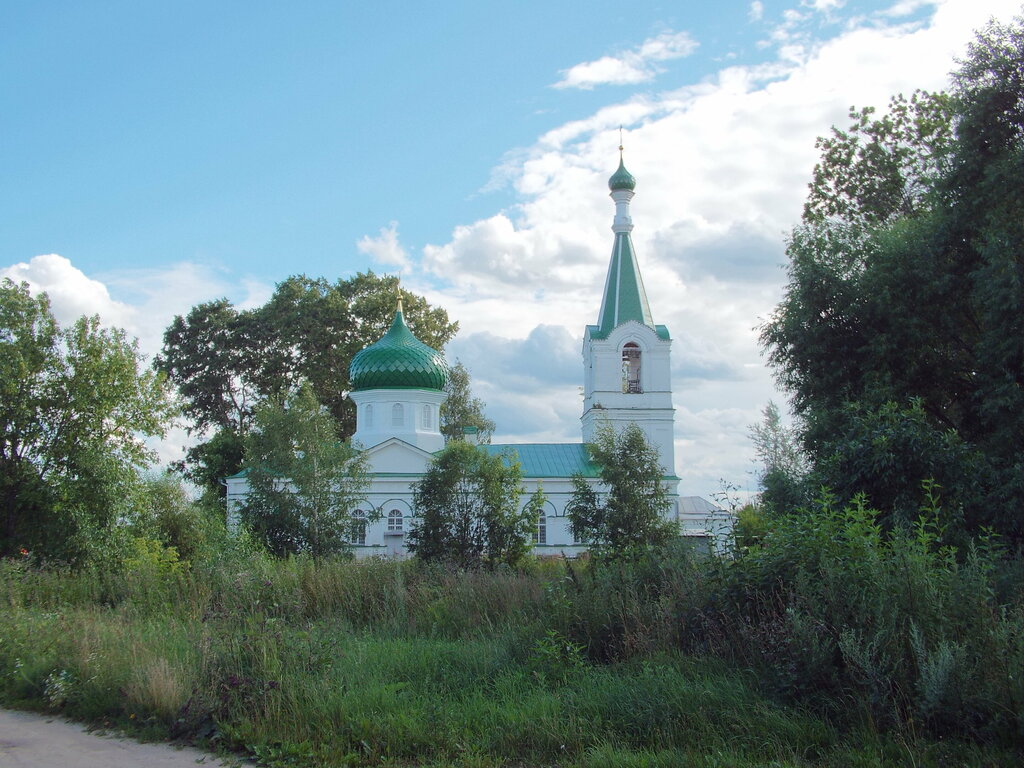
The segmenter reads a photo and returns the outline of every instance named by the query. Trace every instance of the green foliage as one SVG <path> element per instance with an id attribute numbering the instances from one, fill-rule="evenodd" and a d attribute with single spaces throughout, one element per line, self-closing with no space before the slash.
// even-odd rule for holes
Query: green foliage
<path id="1" fill-rule="evenodd" d="M 953 430 L 937 428 L 927 417 L 919 400 L 915 399 L 904 409 L 890 402 L 873 409 L 857 403 L 844 407 L 835 433 L 829 442 L 832 453 L 820 458 L 811 479 L 816 488 L 827 487 L 844 499 L 851 499 L 859 492 L 865 492 L 875 507 L 886 511 L 881 520 L 888 525 L 913 523 L 925 498 L 921 483 L 934 483 L 941 487 L 947 502 L 947 514 L 956 515 L 948 520 L 956 530 L 980 531 L 990 520 L 978 514 L 986 502 L 982 487 L 986 479 L 983 458 Z"/>
<path id="2" fill-rule="evenodd" d="M 159 577 L 169 577 L 180 573 L 186 564 L 180 560 L 178 550 L 172 546 L 166 546 L 160 541 L 152 539 L 138 537 L 133 540 L 128 554 L 124 561 L 124 566 L 127 570 L 136 572 L 147 571 Z"/>
<path id="3" fill-rule="evenodd" d="M 733 530 L 733 535 L 738 552 L 742 553 L 751 547 L 761 542 L 769 529 L 769 521 L 764 507 L 747 504 L 736 510 L 736 515 Z"/>
<path id="4" fill-rule="evenodd" d="M 457 362 L 450 370 L 448 381 L 445 387 L 446 398 L 440 409 L 440 430 L 447 441 L 463 439 L 464 428 L 473 427 L 477 428 L 476 439 L 479 444 L 489 444 L 495 428 L 495 423 L 486 417 L 484 411 L 485 405 L 482 400 L 473 396 L 470 384 L 469 372 L 461 362 Z"/>
<path id="5" fill-rule="evenodd" d="M 750 426 L 750 435 L 756 455 L 763 467 L 758 477 L 761 490 L 760 503 L 769 509 L 792 510 L 800 506 L 804 501 L 808 465 L 807 458 L 800 445 L 798 428 L 783 425 L 777 405 L 770 401 L 763 411 L 763 422 Z"/>
<path id="6" fill-rule="evenodd" d="M 854 702 L 877 723 L 895 727 L 913 722 L 938 734 L 951 733 L 998 740 L 1024 722 L 1018 679 L 1024 664 L 1024 648 L 1017 633 L 1024 625 L 1019 593 L 1008 603 L 1001 603 L 992 589 L 1002 553 L 988 545 L 970 545 L 960 552 L 947 544 L 947 529 L 933 489 L 929 492 L 932 508 L 926 508 L 913 529 L 884 532 L 877 513 L 859 499 L 843 507 L 826 495 L 804 514 L 779 517 L 761 543 L 721 571 L 725 607 L 714 620 L 733 656 L 755 666 L 773 692 L 789 700 L 811 702 L 826 711 Z"/>
<path id="7" fill-rule="evenodd" d="M 832 219 L 868 227 L 901 217 L 914 215 L 931 205 L 935 186 L 948 167 L 953 141 L 952 120 L 954 111 L 949 95 L 916 91 L 908 101 L 902 94 L 891 98 L 887 114 L 875 118 L 875 108 L 850 109 L 851 126 L 847 132 L 833 127 L 831 136 L 818 138 L 815 147 L 821 151 L 821 159 L 815 167 L 804 211 L 804 222 L 817 223 Z"/>
<path id="8" fill-rule="evenodd" d="M 561 682 L 571 672 L 584 664 L 583 647 L 564 637 L 556 629 L 548 629 L 544 636 L 535 641 L 531 655 L 528 661 L 528 667 L 533 674 L 553 683 Z"/>
<path id="9" fill-rule="evenodd" d="M 658 450 L 648 443 L 642 431 L 633 423 L 618 433 L 608 424 L 598 429 L 596 443 L 587 446 L 600 469 L 600 477 L 606 492 L 595 491 L 582 476 L 573 476 L 573 494 L 566 508 L 574 534 L 578 540 L 589 545 L 593 554 L 600 558 L 635 558 L 649 549 L 663 547 L 677 532 L 676 526 L 665 518 L 671 504 L 664 483 L 664 469 L 660 466 Z"/>
<path id="10" fill-rule="evenodd" d="M 458 331 L 443 309 L 431 307 L 424 298 L 401 289 L 397 277 L 376 275 L 370 272 L 335 282 L 295 275 L 279 284 L 270 300 L 262 307 L 240 311 L 224 299 L 195 306 L 186 316 L 177 316 L 164 335 L 163 350 L 154 363 L 178 389 L 195 434 L 216 436 L 192 449 L 181 467 L 190 479 L 220 492 L 217 480 L 237 472 L 241 464 L 241 444 L 251 428 L 256 410 L 263 402 L 281 401 L 305 382 L 335 420 L 340 435 L 345 439 L 355 431 L 355 410 L 345 394 L 351 389 L 347 370 L 354 354 L 380 338 L 388 329 L 398 296 L 402 297 L 407 325 L 421 341 L 440 350 Z"/>
<path id="11" fill-rule="evenodd" d="M 544 495 L 535 493 L 529 503 L 520 509 L 522 476 L 518 462 L 510 455 L 491 455 L 483 448 L 461 441 L 454 441 L 436 456 L 423 478 L 413 487 L 413 504 L 418 523 L 407 538 L 409 550 L 423 562 L 447 562 L 462 568 L 474 568 L 484 565 L 493 566 L 501 563 L 515 565 L 521 562 L 529 550 L 529 538 L 537 521 Z"/>
<path id="12" fill-rule="evenodd" d="M 242 523 L 275 555 L 306 552 L 316 557 L 347 550 L 355 523 L 349 517 L 367 484 L 365 456 L 340 439 L 336 423 L 308 386 L 300 386 L 298 392 L 280 405 L 268 403 L 256 408 L 252 430 L 246 439 L 245 469 L 249 486 L 247 501 L 241 512 Z"/>
<path id="13" fill-rule="evenodd" d="M 1024 193 L 1024 80 L 1020 77 L 1024 23 L 992 25 L 981 32 L 955 77 L 950 97 L 918 94 L 909 102 L 895 99 L 887 116 L 876 119 L 865 109 L 851 133 L 838 132 L 819 144 L 824 150 L 801 226 L 793 232 L 789 245 L 789 283 L 783 300 L 760 336 L 781 384 L 792 393 L 793 408 L 804 425 L 803 442 L 816 469 L 848 499 L 861 490 L 883 509 L 911 508 L 910 491 L 939 472 L 923 465 L 934 463 L 947 472 L 941 481 L 951 499 L 965 506 L 964 525 L 974 535 L 988 525 L 1019 541 L 1024 535 L 1019 510 L 1024 502 L 1024 466 L 1019 449 L 1024 427 Z M 939 451 L 933 459 L 913 453 L 914 447 Z"/>
<path id="14" fill-rule="evenodd" d="M 995 596 L 998 558 L 978 548 L 961 558 L 942 545 L 931 522 L 901 537 L 884 535 L 871 510 L 822 502 L 806 515 L 783 519 L 750 554 L 734 560 L 691 559 L 682 547 L 592 569 L 585 563 L 562 563 L 535 576 L 509 569 L 456 571 L 407 562 L 268 557 L 257 552 L 226 550 L 165 576 L 147 557 L 127 571 L 41 569 L 24 560 L 0 560 L 0 703 L 57 711 L 157 738 L 202 740 L 285 764 L 420 765 L 767 765 L 869 766 L 1018 765 L 1022 610 L 1018 588 L 1007 603 Z M 701 656 L 684 656 L 678 648 L 700 649 Z"/>
<path id="15" fill-rule="evenodd" d="M 503 570 L 454 574 L 405 563 L 360 563 L 304 558 L 273 560 L 256 556 L 245 565 L 231 560 L 205 564 L 178 578 L 142 585 L 126 575 L 120 601 L 77 599 L 37 606 L 24 598 L 35 582 L 56 576 L 29 569 L 16 574 L 0 562 L 0 588 L 13 576 L 11 609 L 0 629 L 0 703 L 34 707 L 119 727 L 147 737 L 195 740 L 259 757 L 270 765 L 351 765 L 496 766 L 518 764 L 602 767 L 607 766 L 897 765 L 911 753 L 927 766 L 929 743 L 899 744 L 858 729 L 845 737 L 813 714 L 773 704 L 755 689 L 749 677 L 710 659 L 691 659 L 663 650 L 613 666 L 590 665 L 565 635 L 523 626 L 536 620 L 538 581 Z M 374 618 L 358 632 L 347 622 L 354 604 L 370 606 L 392 594 L 404 595 L 405 618 L 390 624 Z M 439 633 L 430 622 L 429 595 L 452 615 L 492 603 L 485 621 L 467 615 L 456 634 Z M 949 764 L 992 764 L 999 754 L 948 746 Z M 349 597 L 313 612 L 304 600 L 316 590 Z M 59 576 L 64 582 L 97 578 L 80 573 Z M 64 589 L 66 595 L 98 592 L 93 588 Z M 167 593 L 156 608 L 153 590 Z"/>
<path id="16" fill-rule="evenodd" d="M 26 548 L 43 557 L 79 562 L 94 556 L 108 556 L 120 523 L 131 518 L 139 481 L 137 473 L 153 459 L 141 437 L 161 435 L 174 412 L 166 387 L 156 374 L 142 370 L 137 346 L 120 330 L 101 329 L 98 318 L 83 318 L 62 330 L 52 316 L 45 293 L 33 298 L 26 283 L 18 286 L 5 278 L 0 285 L 0 495 L 3 512 L 0 524 L 0 555 Z"/>
<path id="17" fill-rule="evenodd" d="M 137 517 L 134 524 L 141 535 L 151 537 L 177 552 L 183 561 L 191 561 L 207 550 L 223 534 L 224 524 L 223 513 L 219 509 L 215 518 L 207 505 L 194 499 L 179 477 L 169 472 L 143 477 L 139 496 Z"/>

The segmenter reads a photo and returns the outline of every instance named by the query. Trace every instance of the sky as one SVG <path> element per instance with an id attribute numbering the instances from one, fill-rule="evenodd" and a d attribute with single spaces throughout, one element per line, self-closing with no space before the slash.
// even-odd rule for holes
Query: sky
<path id="1" fill-rule="evenodd" d="M 798 222 L 816 157 L 815 138 L 847 124 L 850 106 L 884 106 L 893 94 L 942 89 L 976 28 L 1021 14 L 1020 0 L 811 0 L 735 2 L 444 2 L 196 2 L 7 0 L 0 11 L 0 275 L 47 292 L 62 323 L 90 313 L 137 336 L 143 354 L 156 354 L 166 325 L 198 303 L 225 296 L 241 307 L 259 306 L 288 275 L 300 274 L 336 280 L 369 270 L 401 275 L 404 286 L 446 309 L 461 327 L 445 356 L 465 363 L 497 429 L 494 442 L 577 441 L 580 435 L 583 328 L 596 320 L 613 238 L 607 179 L 617 167 L 621 125 L 626 165 L 637 179 L 633 237 L 655 320 L 671 331 L 679 492 L 713 498 L 728 486 L 741 495 L 757 489 L 749 431 L 770 399 L 785 404 L 758 345 L 758 330 L 783 295 L 786 236 Z M 189 439 L 179 427 L 158 448 L 163 461 L 178 457 Z"/>

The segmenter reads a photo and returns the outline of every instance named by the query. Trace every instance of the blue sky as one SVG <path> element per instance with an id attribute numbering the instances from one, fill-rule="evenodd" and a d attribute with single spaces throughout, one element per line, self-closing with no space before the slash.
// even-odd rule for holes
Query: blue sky
<path id="1" fill-rule="evenodd" d="M 785 233 L 796 222 L 814 160 L 813 142 L 853 104 L 884 104 L 891 93 L 942 86 L 971 31 L 992 15 L 1008 20 L 1020 7 L 1010 0 L 943 0 L 680 3 L 561 2 L 477 3 L 207 2 L 7 2 L 0 13 L 0 273 L 49 291 L 59 317 L 93 312 L 139 336 L 143 350 L 152 354 L 169 319 L 200 301 L 225 295 L 242 305 L 259 303 L 288 275 L 302 273 L 334 279 L 367 269 L 401 273 L 407 286 L 445 307 L 463 328 L 447 354 L 467 362 L 505 441 L 578 439 L 581 328 L 596 317 L 610 247 L 612 206 L 604 184 L 617 163 L 618 125 L 624 125 L 627 164 L 638 179 L 634 233 L 656 320 L 673 331 L 678 466 L 685 493 L 711 495 L 721 478 L 746 488 L 752 483 L 747 429 L 775 391 L 757 349 L 755 327 L 780 297 Z M 162 448 L 168 457 L 181 449 L 181 434 Z"/>
<path id="2" fill-rule="evenodd" d="M 582 62 L 628 50 L 658 34 L 685 33 L 700 41 L 691 55 L 661 62 L 657 88 L 671 88 L 698 81 L 733 56 L 737 62 L 764 58 L 756 45 L 766 26 L 748 23 L 749 6 L 732 2 L 711 13 L 704 4 L 551 3 L 133 2 L 20 3 L 8 10 L 0 34 L 0 68 L 7 73 L 4 102 L 16 109 L 5 118 L 7 180 L 0 203 L 9 214 L 2 243 L 12 253 L 62 252 L 87 272 L 189 259 L 245 270 L 259 280 L 279 281 L 283 264 L 324 276 L 364 268 L 353 242 L 397 219 L 408 248 L 445 241 L 455 223 L 477 219 L 514 202 L 509 189 L 487 184 L 502 158 L 558 125 L 590 115 L 625 88 L 552 88 L 562 71 Z"/>

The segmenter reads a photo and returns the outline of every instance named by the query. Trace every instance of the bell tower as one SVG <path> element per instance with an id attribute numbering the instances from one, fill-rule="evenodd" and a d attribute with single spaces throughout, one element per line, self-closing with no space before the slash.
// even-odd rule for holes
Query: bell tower
<path id="1" fill-rule="evenodd" d="M 633 226 L 628 207 L 635 193 L 636 180 L 625 168 L 620 146 L 620 165 L 609 181 L 610 195 L 615 204 L 613 224 L 614 242 L 597 324 L 586 326 L 583 345 L 585 375 L 582 432 L 584 442 L 593 442 L 597 429 L 606 422 L 619 431 L 630 422 L 639 426 L 651 444 L 657 447 L 666 476 L 675 476 L 674 439 L 674 409 L 672 403 L 670 361 L 671 338 L 666 327 L 654 323 L 631 237 Z"/>

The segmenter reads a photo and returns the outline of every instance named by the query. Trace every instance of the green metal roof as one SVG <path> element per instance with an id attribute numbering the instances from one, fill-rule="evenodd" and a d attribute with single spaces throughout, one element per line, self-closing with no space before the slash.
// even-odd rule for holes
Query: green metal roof
<path id="1" fill-rule="evenodd" d="M 591 339 L 607 339 L 608 333 L 602 332 L 601 327 L 597 325 L 589 325 L 585 327 L 589 332 Z M 672 339 L 666 325 L 655 325 L 654 328 L 656 334 L 660 339 L 667 340 Z"/>
<path id="2" fill-rule="evenodd" d="M 655 326 L 629 232 L 616 232 L 598 323 L 601 337 L 605 337 L 616 327 L 628 321 L 632 320 L 651 327 Z"/>
<path id="3" fill-rule="evenodd" d="M 350 364 L 349 372 L 353 390 L 380 389 L 418 389 L 443 390 L 449 376 L 449 369 L 442 355 L 416 338 L 405 324 L 403 312 L 399 305 L 389 330 L 379 341 L 357 353 Z"/>
<path id="4" fill-rule="evenodd" d="M 609 178 L 609 188 L 613 191 L 621 189 L 626 189 L 631 190 L 635 189 L 636 184 L 636 180 L 625 168 L 623 159 L 620 156 L 620 164 L 616 172 Z"/>
<path id="5" fill-rule="evenodd" d="M 599 477 L 599 468 L 592 461 L 585 445 L 580 443 L 558 443 L 554 444 L 493 444 L 482 446 L 490 455 L 497 455 L 507 450 L 513 453 L 520 463 L 523 478 L 567 478 L 577 473 L 585 477 Z"/>

